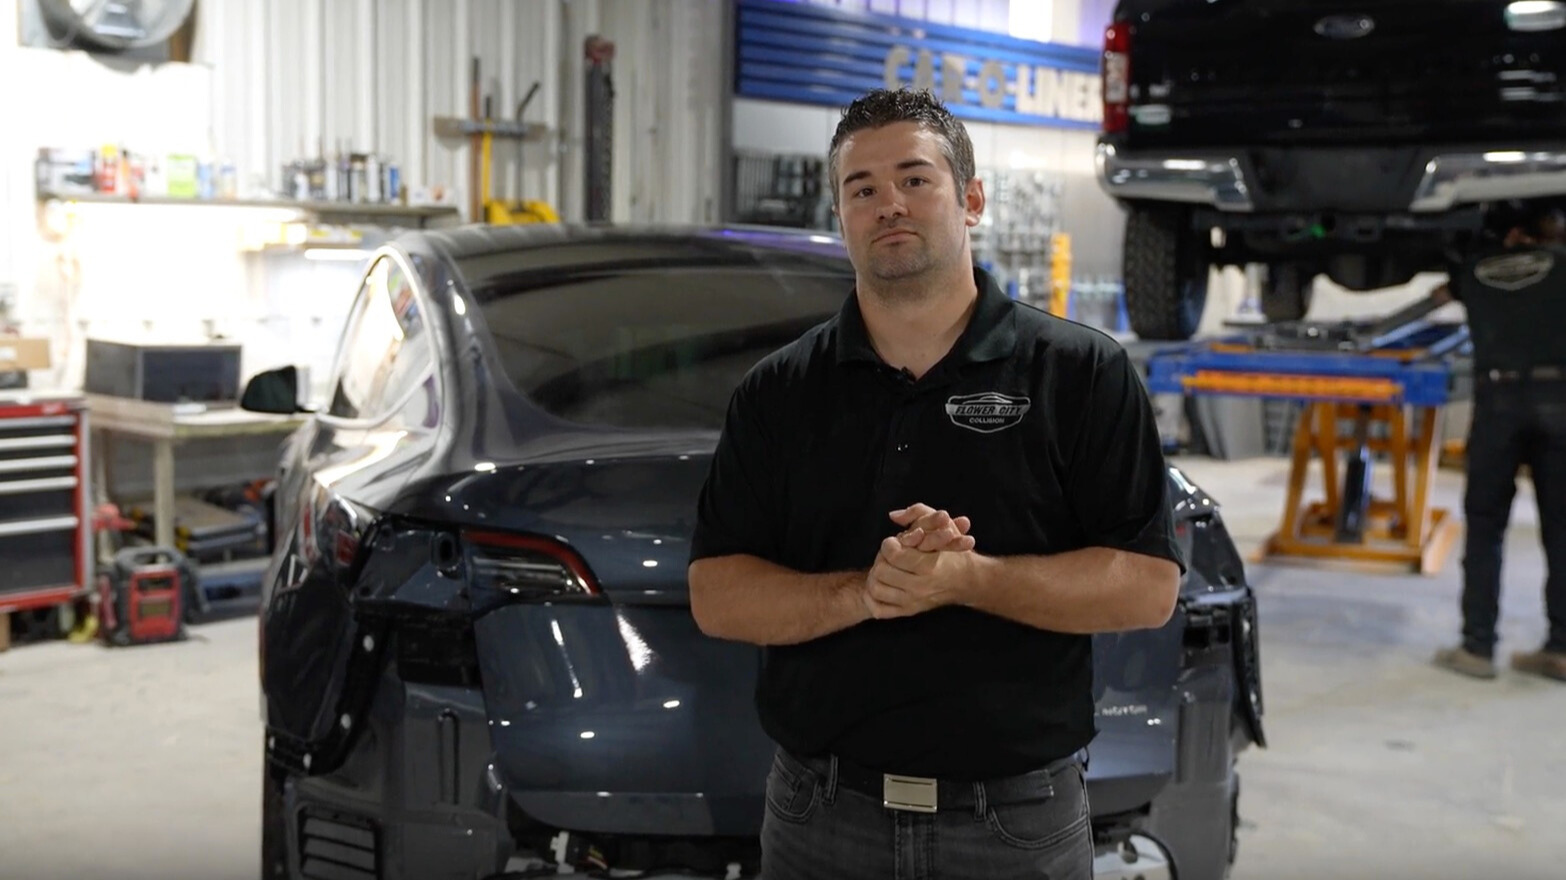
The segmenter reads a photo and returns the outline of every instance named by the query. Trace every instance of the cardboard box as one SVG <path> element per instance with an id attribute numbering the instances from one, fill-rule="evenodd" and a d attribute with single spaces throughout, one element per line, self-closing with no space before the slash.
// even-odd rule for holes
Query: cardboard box
<path id="1" fill-rule="evenodd" d="M 0 371 L 11 371 L 48 368 L 51 364 L 49 340 L 45 338 L 36 338 L 0 336 Z"/>

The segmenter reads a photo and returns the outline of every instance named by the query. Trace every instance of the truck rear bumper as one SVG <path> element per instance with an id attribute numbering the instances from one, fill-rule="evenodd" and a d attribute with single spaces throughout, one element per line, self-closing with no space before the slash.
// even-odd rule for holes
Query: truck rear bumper
<path id="1" fill-rule="evenodd" d="M 1448 153 L 1435 156 L 1425 165 L 1425 172 L 1410 206 L 1410 212 L 1443 212 L 1459 204 L 1566 194 L 1566 149 L 1490 151 L 1473 153 Z"/>
<path id="2" fill-rule="evenodd" d="M 1225 213 L 1338 211 L 1433 214 L 1484 202 L 1566 195 L 1566 149 L 1554 144 L 1489 149 L 1481 146 L 1378 148 L 1283 148 L 1127 151 L 1115 143 L 1101 141 L 1097 146 L 1096 165 L 1101 187 L 1117 199 L 1162 201 L 1209 206 Z"/>
<path id="3" fill-rule="evenodd" d="M 1239 155 L 1220 153 L 1181 156 L 1147 155 L 1128 156 L 1120 154 L 1115 145 L 1099 142 L 1096 153 L 1096 163 L 1100 184 L 1110 196 L 1123 199 L 1141 199 L 1209 205 L 1226 211 L 1247 212 L 1255 208 Z"/>

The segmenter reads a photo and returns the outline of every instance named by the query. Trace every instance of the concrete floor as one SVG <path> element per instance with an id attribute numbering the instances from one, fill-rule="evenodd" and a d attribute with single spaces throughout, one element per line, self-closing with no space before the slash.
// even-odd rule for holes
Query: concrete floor
<path id="1" fill-rule="evenodd" d="M 1239 880 L 1398 878 L 1561 878 L 1566 870 L 1566 686 L 1507 674 L 1491 683 L 1462 679 L 1429 667 L 1428 656 L 1456 632 L 1460 551 L 1435 576 L 1373 575 L 1289 566 L 1251 566 L 1260 597 L 1269 749 L 1245 754 Z M 257 864 L 260 756 L 254 619 L 198 626 L 187 643 L 115 651 L 60 643 L 24 646 L 0 655 L 0 880 L 107 877 L 129 880 L 254 880 Z M 1287 464 L 1278 459 L 1239 462 L 1181 461 L 1192 477 L 1219 499 L 1242 549 L 1254 548 L 1277 522 Z M 1535 647 L 1545 632 L 1540 605 L 1543 566 L 1531 494 L 1524 485 L 1508 550 L 1501 651 Z M 1461 475 L 1440 473 L 1435 503 L 1457 510 Z"/>

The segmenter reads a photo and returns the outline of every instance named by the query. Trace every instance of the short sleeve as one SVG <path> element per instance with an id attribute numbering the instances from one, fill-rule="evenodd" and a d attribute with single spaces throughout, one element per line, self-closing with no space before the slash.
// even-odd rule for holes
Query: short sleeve
<path id="1" fill-rule="evenodd" d="M 690 560 L 741 554 L 776 559 L 782 506 L 776 476 L 782 465 L 771 453 L 775 446 L 763 420 L 760 394 L 754 373 L 731 396 L 724 425 L 698 500 L 697 518 L 691 546 Z"/>
<path id="2" fill-rule="evenodd" d="M 1097 364 L 1084 411 L 1086 415 L 1074 447 L 1067 478 L 1069 502 L 1077 513 L 1089 546 L 1103 546 L 1167 559 L 1187 568 L 1175 538 L 1167 471 L 1152 407 L 1139 376 L 1124 350 L 1117 350 Z"/>

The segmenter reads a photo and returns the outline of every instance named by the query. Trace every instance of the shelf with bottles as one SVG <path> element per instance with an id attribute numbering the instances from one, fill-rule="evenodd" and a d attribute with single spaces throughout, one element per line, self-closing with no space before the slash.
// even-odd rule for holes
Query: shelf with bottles
<path id="1" fill-rule="evenodd" d="M 283 170 L 293 189 L 284 195 L 242 195 L 233 163 L 204 161 L 193 155 L 137 153 L 111 144 L 96 150 L 40 148 L 35 164 L 38 201 L 123 204 L 215 206 L 296 210 L 324 222 L 422 228 L 459 223 L 458 207 L 452 204 L 403 204 L 403 187 L 393 164 L 380 161 L 355 165 L 352 159 L 339 171 L 314 180 L 294 172 L 301 163 L 292 163 Z M 374 171 L 377 187 L 368 186 L 370 171 Z"/>
<path id="2" fill-rule="evenodd" d="M 458 222 L 459 210 L 452 205 L 412 205 L 290 200 L 273 198 L 229 199 L 204 199 L 185 197 L 104 194 L 100 193 L 63 193 L 41 190 L 36 194 L 40 201 L 60 201 L 86 203 L 109 203 L 155 205 L 174 205 L 286 209 L 297 210 L 334 223 L 363 223 L 369 225 L 409 225 L 425 228 Z M 405 223 L 392 222 L 399 220 L 409 221 Z"/>

